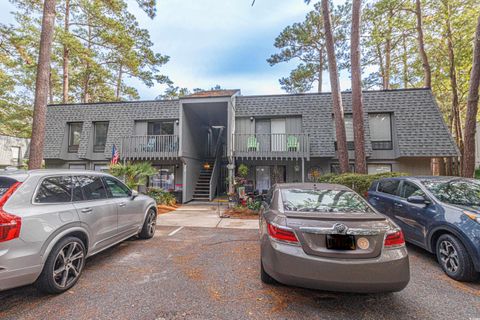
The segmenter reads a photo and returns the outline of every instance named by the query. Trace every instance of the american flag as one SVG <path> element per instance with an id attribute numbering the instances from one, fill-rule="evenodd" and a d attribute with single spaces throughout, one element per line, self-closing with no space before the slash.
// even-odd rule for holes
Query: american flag
<path id="1" fill-rule="evenodd" d="M 119 152 L 115 145 L 113 145 L 112 148 L 112 153 L 111 164 L 113 165 L 118 163 L 119 161 Z"/>

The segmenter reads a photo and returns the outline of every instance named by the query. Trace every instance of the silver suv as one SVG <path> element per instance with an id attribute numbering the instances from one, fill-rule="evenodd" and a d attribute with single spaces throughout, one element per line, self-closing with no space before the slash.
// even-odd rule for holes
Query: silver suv
<path id="1" fill-rule="evenodd" d="M 82 273 L 86 258 L 135 235 L 143 239 L 152 238 L 155 232 L 156 216 L 156 202 L 151 198 L 131 190 L 115 177 L 103 173 L 88 171 L 56 170 L 35 170 L 31 171 L 0 172 L 0 290 L 35 283 L 38 289 L 50 293 L 61 293 L 74 286 Z"/>

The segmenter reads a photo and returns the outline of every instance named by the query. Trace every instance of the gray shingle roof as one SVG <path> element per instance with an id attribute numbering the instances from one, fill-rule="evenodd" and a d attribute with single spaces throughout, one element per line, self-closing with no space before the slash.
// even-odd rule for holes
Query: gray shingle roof
<path id="1" fill-rule="evenodd" d="M 458 155 L 458 150 L 445 124 L 430 90 L 426 89 L 412 89 L 410 90 L 373 91 L 364 92 L 364 103 L 365 113 L 384 112 L 391 112 L 394 118 L 393 135 L 395 157 L 421 157 L 454 156 Z M 67 122 L 84 121 L 84 132 L 91 132 L 92 121 L 109 121 L 109 129 L 104 157 L 109 158 L 112 144 L 119 143 L 120 137 L 134 134 L 134 120 L 161 119 L 179 119 L 180 100 L 170 101 L 148 101 L 58 105 L 50 105 L 47 110 L 47 122 L 44 155 L 45 159 L 61 159 L 64 152 Z M 235 96 L 235 115 L 248 117 L 301 115 L 304 132 L 310 135 L 311 157 L 335 157 L 331 96 L 328 92 L 323 94 L 311 94 L 248 96 Z M 78 155 L 81 159 L 86 156 L 88 144 L 93 139 L 87 134 L 82 134 Z M 366 146 L 367 155 L 371 155 L 370 131 L 367 116 L 365 116 Z M 342 94 L 346 114 L 351 112 L 351 93 L 346 92 Z"/>
<path id="2" fill-rule="evenodd" d="M 432 94 L 429 89 L 408 89 L 406 90 L 366 91 L 363 95 L 365 113 L 386 112 L 392 112 L 394 119 L 393 138 L 398 144 L 396 151 L 396 157 L 420 157 L 453 156 L 458 155 L 458 150 L 445 124 L 442 116 Z M 261 96 L 236 96 L 236 116 L 265 116 L 302 115 L 303 127 L 305 132 L 310 134 L 310 139 L 312 156 L 331 157 L 335 156 L 334 143 L 331 94 L 327 93 L 320 94 L 269 95 Z M 351 113 L 351 92 L 343 92 L 342 96 L 345 113 Z M 370 133 L 366 115 L 365 126 L 367 155 L 371 154 Z"/>

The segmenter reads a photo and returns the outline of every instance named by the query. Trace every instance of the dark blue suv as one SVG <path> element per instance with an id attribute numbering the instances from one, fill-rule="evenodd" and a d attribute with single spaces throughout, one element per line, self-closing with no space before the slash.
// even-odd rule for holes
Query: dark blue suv
<path id="1" fill-rule="evenodd" d="M 480 181 L 476 180 L 456 177 L 400 177 L 398 178 L 387 178 L 376 181 L 371 185 L 367 195 L 369 203 L 380 212 L 390 217 L 402 228 L 406 241 L 419 246 L 435 254 L 443 269 L 451 278 L 462 281 L 473 281 L 478 278 L 480 270 Z"/>

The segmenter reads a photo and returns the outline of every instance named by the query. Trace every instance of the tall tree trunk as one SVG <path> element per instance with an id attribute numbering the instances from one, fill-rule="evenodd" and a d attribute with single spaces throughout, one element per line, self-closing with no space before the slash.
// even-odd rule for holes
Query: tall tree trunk
<path id="1" fill-rule="evenodd" d="M 84 101 L 82 102 L 86 103 L 90 102 L 90 97 L 89 93 L 90 87 L 89 88 L 90 80 L 90 64 L 88 58 L 86 64 L 85 68 L 84 89 Z M 91 35 L 92 33 L 89 17 L 87 15 L 88 31 L 88 39 L 87 48 L 89 53 L 91 49 L 92 37 Z"/>
<path id="2" fill-rule="evenodd" d="M 123 69 L 122 71 L 123 67 L 122 64 L 120 64 L 117 78 L 116 93 L 116 99 L 119 100 L 120 100 L 121 88 L 122 81 Z"/>
<path id="3" fill-rule="evenodd" d="M 455 128 L 455 135 L 457 142 L 457 144 L 463 156 L 463 142 L 461 125 L 460 120 L 459 102 L 458 91 L 458 87 L 456 75 L 455 55 L 453 45 L 453 37 L 451 29 L 451 21 L 450 23 L 451 12 L 450 3 L 444 3 L 446 6 L 447 14 L 446 25 L 447 41 L 449 64 L 449 74 L 452 93 L 452 111 L 451 115 L 452 117 L 453 125 L 452 129 Z"/>
<path id="4" fill-rule="evenodd" d="M 402 32 L 402 50 L 403 48 L 402 57 L 402 62 L 403 66 L 402 74 L 403 86 L 404 88 L 408 88 L 408 79 L 409 81 L 408 72 L 408 52 L 407 47 L 406 36 L 405 32 Z"/>
<path id="5" fill-rule="evenodd" d="M 68 103 L 69 101 L 69 49 L 68 47 L 65 43 L 63 46 L 63 103 Z M 65 14 L 64 27 L 64 31 L 66 35 L 69 33 L 69 26 L 70 4 L 70 0 L 65 0 Z"/>
<path id="6" fill-rule="evenodd" d="M 339 82 L 338 71 L 335 52 L 330 12 L 328 0 L 323 0 L 321 1 L 325 32 L 326 45 L 331 87 L 334 118 L 335 121 L 338 156 L 341 174 L 349 171 L 349 165 L 347 144 L 346 137 L 343 106 Z"/>
<path id="7" fill-rule="evenodd" d="M 479 97 L 480 75 L 480 15 L 478 19 L 474 41 L 473 63 L 469 83 L 469 91 L 467 103 L 467 110 L 465 124 L 465 141 L 463 159 L 463 176 L 468 177 L 473 177 L 475 169 L 475 137 Z"/>
<path id="8" fill-rule="evenodd" d="M 390 79 L 391 59 L 391 39 L 387 38 L 387 40 L 385 46 L 385 63 L 383 81 L 383 89 L 385 90 L 389 90 L 390 88 Z"/>
<path id="9" fill-rule="evenodd" d="M 29 169 L 38 169 L 42 167 L 46 116 L 46 109 L 49 87 L 49 80 L 50 68 L 55 16 L 55 0 L 45 0 L 44 4 L 42 22 L 42 27 L 36 78 L 35 91 L 32 133 L 30 146 L 29 165 Z"/>
<path id="10" fill-rule="evenodd" d="M 431 69 L 425 47 L 423 29 L 423 21 L 421 5 L 421 0 L 416 0 L 416 11 L 415 9 L 416 17 L 416 25 L 418 45 L 424 71 L 424 86 L 431 89 Z"/>
<path id="11" fill-rule="evenodd" d="M 318 80 L 318 85 L 317 89 L 318 93 L 321 93 L 322 91 L 323 76 L 324 62 L 323 53 L 323 49 L 322 47 L 319 51 L 319 61 Z"/>
<path id="12" fill-rule="evenodd" d="M 53 83 L 51 67 L 50 66 L 49 77 L 49 84 L 48 88 L 49 96 L 48 102 L 49 104 L 53 104 L 54 97 L 53 88 Z"/>
<path id="13" fill-rule="evenodd" d="M 352 5 L 352 16 L 351 39 L 351 63 L 352 85 L 352 107 L 355 148 L 355 168 L 357 173 L 367 173 L 367 169 L 365 152 L 364 119 L 361 78 L 361 69 L 360 32 L 361 10 L 361 0 L 353 0 Z"/>

